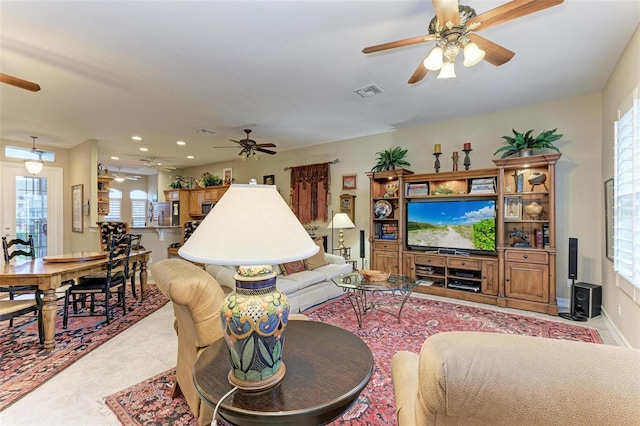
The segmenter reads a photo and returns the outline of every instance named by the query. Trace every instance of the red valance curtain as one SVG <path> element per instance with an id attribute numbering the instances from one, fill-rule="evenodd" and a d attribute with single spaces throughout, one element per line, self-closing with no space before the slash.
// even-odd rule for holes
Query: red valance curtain
<path id="1" fill-rule="evenodd" d="M 309 224 L 313 221 L 318 220 L 325 222 L 327 221 L 327 204 L 329 193 L 329 163 L 316 164 L 296 167 L 291 167 L 291 205 L 294 213 L 303 225 Z"/>

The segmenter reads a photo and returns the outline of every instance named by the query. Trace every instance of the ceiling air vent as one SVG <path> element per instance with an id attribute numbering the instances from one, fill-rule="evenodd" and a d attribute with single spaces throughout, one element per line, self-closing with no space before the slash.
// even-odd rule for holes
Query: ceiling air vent
<path id="1" fill-rule="evenodd" d="M 366 87 L 355 90 L 353 91 L 362 97 L 365 98 L 371 97 L 380 94 L 384 92 L 381 88 L 374 84 Z"/>
<path id="2" fill-rule="evenodd" d="M 197 133 L 206 134 L 212 134 L 210 135 L 217 133 L 213 130 L 208 129 L 204 128 L 201 128 L 196 131 Z"/>

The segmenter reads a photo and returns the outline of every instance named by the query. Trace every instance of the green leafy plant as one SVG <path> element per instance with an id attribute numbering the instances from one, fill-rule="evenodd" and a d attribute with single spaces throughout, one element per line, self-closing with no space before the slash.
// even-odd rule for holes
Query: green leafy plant
<path id="1" fill-rule="evenodd" d="M 181 189 L 182 187 L 182 183 L 179 181 L 181 180 L 175 180 L 169 183 L 169 187 L 173 189 Z"/>
<path id="2" fill-rule="evenodd" d="M 410 163 L 405 160 L 404 159 L 408 151 L 409 150 L 403 150 L 400 146 L 395 148 L 382 151 L 376 153 L 377 157 L 376 159 L 377 163 L 370 171 L 378 172 L 388 170 L 392 170 L 396 168 L 401 168 L 406 166 L 410 166 Z"/>
<path id="3" fill-rule="evenodd" d="M 532 149 L 551 149 L 560 152 L 558 148 L 553 145 L 553 143 L 562 137 L 562 134 L 555 134 L 558 128 L 551 130 L 542 132 L 536 137 L 531 136 L 533 130 L 530 130 L 525 133 L 518 132 L 514 129 L 512 129 L 514 136 L 504 136 L 501 138 L 505 139 L 504 145 L 494 152 L 494 156 L 502 151 L 502 158 L 504 158 L 518 153 L 523 150 Z"/>
<path id="4" fill-rule="evenodd" d="M 202 174 L 202 178 L 201 182 L 203 186 L 207 187 L 212 186 L 217 186 L 222 185 L 223 181 L 219 176 L 215 176 L 208 172 L 206 172 Z"/>

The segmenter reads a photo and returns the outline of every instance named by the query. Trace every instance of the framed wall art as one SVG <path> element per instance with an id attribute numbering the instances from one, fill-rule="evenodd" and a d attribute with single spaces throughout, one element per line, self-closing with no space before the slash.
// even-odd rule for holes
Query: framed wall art
<path id="1" fill-rule="evenodd" d="M 231 184 L 233 181 L 233 175 L 232 168 L 224 168 L 223 171 L 223 183 L 226 185 L 231 185 Z"/>
<path id="2" fill-rule="evenodd" d="M 522 201 L 520 196 L 504 196 L 504 220 L 520 220 L 522 216 Z"/>
<path id="3" fill-rule="evenodd" d="M 264 175 L 263 178 L 263 184 L 268 185 L 275 185 L 275 176 L 273 175 Z"/>
<path id="4" fill-rule="evenodd" d="M 75 232 L 82 233 L 83 231 L 83 184 L 72 185 L 72 231 Z"/>
<path id="5" fill-rule="evenodd" d="M 342 189 L 345 190 L 353 190 L 357 189 L 357 176 L 356 174 L 352 174 L 350 175 L 343 175 L 342 178 Z"/>

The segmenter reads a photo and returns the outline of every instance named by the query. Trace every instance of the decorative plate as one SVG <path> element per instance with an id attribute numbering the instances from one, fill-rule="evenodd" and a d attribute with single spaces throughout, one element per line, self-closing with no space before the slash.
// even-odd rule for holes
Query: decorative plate
<path id="1" fill-rule="evenodd" d="M 390 216 L 393 210 L 392 206 L 390 202 L 385 200 L 378 200 L 374 205 L 374 213 L 377 217 L 378 218 L 386 218 Z"/>

